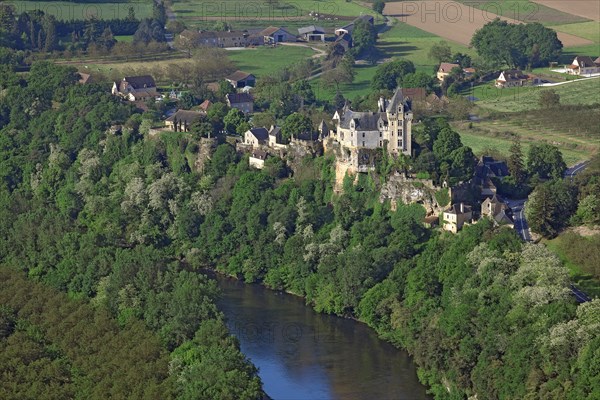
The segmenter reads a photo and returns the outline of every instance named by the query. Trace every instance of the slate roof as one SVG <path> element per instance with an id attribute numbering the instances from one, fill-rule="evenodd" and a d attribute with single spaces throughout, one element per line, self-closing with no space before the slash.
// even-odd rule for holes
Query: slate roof
<path id="1" fill-rule="evenodd" d="M 253 100 L 252 96 L 248 93 L 235 93 L 231 94 L 227 94 L 226 97 L 230 105 L 231 104 L 236 104 L 253 102 Z"/>
<path id="2" fill-rule="evenodd" d="M 269 131 L 268 134 L 274 136 L 278 136 L 281 132 L 281 128 L 278 126 L 272 126 Z"/>
<path id="3" fill-rule="evenodd" d="M 442 62 L 444 63 L 441 63 L 439 68 L 438 71 L 441 72 L 446 73 L 450 73 L 453 68 L 461 67 L 458 65 L 460 64 Z"/>
<path id="4" fill-rule="evenodd" d="M 444 212 L 457 215 L 471 212 L 472 210 L 471 206 L 464 204 L 463 205 L 464 212 L 460 212 L 460 204 L 453 204 L 447 209 Z"/>
<path id="5" fill-rule="evenodd" d="M 165 120 L 171 122 L 176 120 L 190 125 L 194 122 L 201 118 L 205 114 L 197 111 L 183 110 L 179 110 Z"/>
<path id="6" fill-rule="evenodd" d="M 258 127 L 260 128 L 253 128 L 249 130 L 256 139 L 260 141 L 267 141 L 268 139 L 269 133 L 267 129 L 263 127 Z"/>
<path id="7" fill-rule="evenodd" d="M 127 82 L 135 89 L 139 89 L 152 88 L 156 87 L 155 81 L 152 76 L 148 75 L 144 75 L 142 76 L 135 76 L 127 77 L 123 78 L 123 82 Z"/>
<path id="8" fill-rule="evenodd" d="M 243 80 L 244 80 L 251 76 L 254 77 L 254 75 L 238 70 L 227 77 L 226 79 L 229 80 L 237 82 Z"/>
<path id="9" fill-rule="evenodd" d="M 268 154 L 268 153 L 264 151 L 259 149 L 256 149 L 252 151 L 251 156 L 252 158 L 256 158 L 261 160 L 265 160 L 267 158 Z"/>
<path id="10" fill-rule="evenodd" d="M 572 64 L 573 65 L 577 62 L 580 68 L 581 67 L 595 67 L 596 63 L 593 61 L 591 57 L 587 56 L 576 56 Z"/>
<path id="11" fill-rule="evenodd" d="M 315 26 L 316 25 L 312 25 L 306 27 L 298 28 L 299 35 L 303 35 L 309 33 L 324 34 L 325 30 L 321 27 Z"/>
<path id="12" fill-rule="evenodd" d="M 281 30 L 293 36 L 293 35 L 284 28 L 280 27 L 272 27 L 272 26 L 265 29 L 260 32 L 260 35 L 265 36 L 271 36 L 276 32 L 280 30 Z"/>
<path id="13" fill-rule="evenodd" d="M 404 103 L 404 100 L 403 89 L 399 88 L 397 88 L 392 97 L 389 101 L 386 111 L 389 113 L 397 113 L 397 110 L 400 104 Z"/>

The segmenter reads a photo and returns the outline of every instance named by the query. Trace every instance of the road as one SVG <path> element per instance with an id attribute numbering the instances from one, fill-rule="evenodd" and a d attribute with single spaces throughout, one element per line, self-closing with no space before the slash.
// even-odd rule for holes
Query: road
<path id="1" fill-rule="evenodd" d="M 588 161 L 581 162 L 569 168 L 565 171 L 564 176 L 566 178 L 572 178 L 579 173 L 585 169 L 589 163 L 589 159 Z"/>
<path id="2" fill-rule="evenodd" d="M 519 235 L 525 242 L 532 242 L 531 236 L 524 212 L 527 199 L 504 199 L 506 204 L 512 209 L 515 229 Z M 571 179 L 584 170 L 590 161 L 583 161 L 567 169 L 564 174 L 564 177 Z M 575 286 L 571 284 L 571 291 L 578 303 L 582 303 L 591 301 L 590 297 Z"/>
<path id="3" fill-rule="evenodd" d="M 527 199 L 505 199 L 506 204 L 512 209 L 513 213 L 514 225 L 515 229 L 519 235 L 524 241 L 529 242 L 531 241 L 531 236 L 524 212 L 525 204 Z"/>
<path id="4" fill-rule="evenodd" d="M 591 301 L 592 299 L 587 295 L 575 286 L 571 284 L 571 290 L 576 299 L 577 303 L 583 303 Z"/>

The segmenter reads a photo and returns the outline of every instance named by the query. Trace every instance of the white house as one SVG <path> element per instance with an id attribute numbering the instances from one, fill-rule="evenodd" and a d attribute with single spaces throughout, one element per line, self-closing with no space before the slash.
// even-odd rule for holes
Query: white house
<path id="1" fill-rule="evenodd" d="M 568 74 L 575 75 L 582 75 L 582 76 L 600 73 L 600 56 L 595 60 L 588 56 L 576 56 L 571 65 L 566 66 L 565 68 Z"/>

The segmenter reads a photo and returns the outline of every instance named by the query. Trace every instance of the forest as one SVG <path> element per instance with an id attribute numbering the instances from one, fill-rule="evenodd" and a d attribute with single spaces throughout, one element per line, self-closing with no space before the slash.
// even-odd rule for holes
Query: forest
<path id="1" fill-rule="evenodd" d="M 594 399 L 600 397 L 600 300 L 578 305 L 570 294 L 568 273 L 557 257 L 542 245 L 523 244 L 513 230 L 481 222 L 456 235 L 423 228 L 424 207 L 399 204 L 395 210 L 377 200 L 380 178 L 374 173 L 344 180 L 342 193 L 333 192 L 333 160 L 330 156 L 306 157 L 290 178 L 282 161 L 273 157 L 262 171 L 249 169 L 247 157 L 237 154 L 234 147 L 222 140 L 200 173 L 193 166 L 196 139 L 184 134 L 149 139 L 139 132 L 153 112 L 141 113 L 111 96 L 103 85 L 78 85 L 75 69 L 36 62 L 26 77 L 9 71 L 0 82 L 0 271 L 2 275 L 0 342 L 12 366 L 22 362 L 26 377 L 53 381 L 52 388 L 28 387 L 10 370 L 0 387 L 8 399 L 27 393 L 41 397 L 43 389 L 88 398 L 100 398 L 89 385 L 95 366 L 107 357 L 145 357 L 158 365 L 149 379 L 123 380 L 123 387 L 142 398 L 225 399 L 257 399 L 263 395 L 257 372 L 240 351 L 236 340 L 229 335 L 215 301 L 219 294 L 215 284 L 200 272 L 207 268 L 303 296 L 317 311 L 355 318 L 369 324 L 381 337 L 411 352 L 419 368 L 419 377 L 438 399 L 460 399 L 476 395 L 479 399 L 526 398 Z M 92 346 L 71 335 L 57 336 L 56 319 L 63 319 L 64 331 L 77 328 L 99 343 L 109 340 L 101 332 L 119 332 L 111 345 L 124 350 L 122 355 L 91 354 Z M 125 377 L 146 366 L 122 362 Z M 449 132 L 442 135 L 453 150 L 462 148 Z M 75 323 L 76 317 L 104 327 L 97 330 Z M 134 337 L 150 344 L 141 356 Z M 30 359 L 23 349 L 36 349 Z M 120 124 L 120 134 L 109 128 Z M 433 143 L 433 155 L 442 150 Z"/>

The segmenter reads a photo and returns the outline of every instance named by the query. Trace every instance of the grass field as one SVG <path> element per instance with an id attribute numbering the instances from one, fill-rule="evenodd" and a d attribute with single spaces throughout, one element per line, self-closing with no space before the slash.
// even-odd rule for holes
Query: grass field
<path id="1" fill-rule="evenodd" d="M 587 22 L 575 23 L 569 24 L 551 26 L 553 30 L 568 33 L 582 37 L 593 41 L 596 43 L 600 43 L 600 24 L 596 21 L 591 21 Z"/>
<path id="2" fill-rule="evenodd" d="M 136 1 L 116 3 L 107 2 L 91 3 L 79 3 L 55 1 L 7 1 L 4 3 L 14 5 L 18 13 L 29 11 L 39 10 L 45 13 L 53 15 L 59 20 L 74 20 L 89 19 L 93 17 L 100 19 L 118 19 L 127 17 L 129 8 L 133 7 L 135 14 L 137 18 L 144 18 L 152 16 L 152 1 Z"/>
<path id="3" fill-rule="evenodd" d="M 500 89 L 496 88 L 490 83 L 474 87 L 472 93 L 469 88 L 464 94 L 469 94 L 477 98 L 476 105 L 485 108 L 496 111 L 506 112 L 521 111 L 534 108 L 538 108 L 538 99 L 541 91 L 551 89 L 555 90 L 560 96 L 561 104 L 589 104 L 600 103 L 600 78 L 582 79 L 561 85 L 550 87 L 520 87 Z"/>
<path id="4" fill-rule="evenodd" d="M 397 22 L 388 30 L 380 34 L 377 43 L 377 48 L 381 51 L 383 59 L 403 58 L 413 62 L 417 70 L 433 75 L 437 63 L 427 57 L 432 45 L 439 42 L 442 38 L 402 22 Z M 357 65 L 355 69 L 357 74 L 352 84 L 339 86 L 343 96 L 350 99 L 370 93 L 370 83 L 378 66 L 366 65 Z M 335 94 L 335 89 L 326 89 L 321 86 L 318 80 L 314 80 L 313 87 L 318 98 L 325 100 L 331 99 Z M 460 52 L 475 55 L 473 50 L 457 43 L 450 43 L 453 52 Z"/>
<path id="5" fill-rule="evenodd" d="M 356 17 L 362 14 L 374 14 L 372 10 L 354 2 L 342 0 L 319 1 L 311 0 L 294 0 L 288 1 L 284 0 L 278 1 L 276 5 L 271 5 L 266 1 L 221 0 L 217 2 L 204 0 L 175 0 L 171 6 L 179 18 L 198 17 L 206 19 L 212 19 L 216 18 L 231 22 L 238 20 L 272 20 L 283 21 L 287 19 L 304 18 L 310 19 L 309 13 L 313 12 L 333 16 L 349 16 Z"/>
<path id="6" fill-rule="evenodd" d="M 473 128 L 469 129 L 468 124 L 462 123 L 453 123 L 453 127 L 460 135 L 463 143 L 472 148 L 475 154 L 480 155 L 485 153 L 490 149 L 501 153 L 508 157 L 510 146 L 512 142 L 512 134 L 518 134 L 521 141 L 525 155 L 532 144 L 550 143 L 557 146 L 561 152 L 565 161 L 569 166 L 590 158 L 592 154 L 598 151 L 598 147 L 594 147 L 590 145 L 590 140 L 576 137 L 570 137 L 564 133 L 544 131 L 538 131 L 531 129 L 521 128 L 512 122 L 507 120 L 506 122 L 488 121 L 473 123 Z"/>
<path id="7" fill-rule="evenodd" d="M 113 37 L 119 42 L 124 42 L 129 43 L 133 41 L 133 35 L 117 35 Z"/>
<path id="8" fill-rule="evenodd" d="M 534 22 L 538 22 L 546 25 L 563 23 L 563 24 L 588 21 L 588 19 L 554 9 L 547 6 L 526 0 L 484 0 L 476 2 L 465 0 L 459 0 L 459 1 L 484 12 L 493 13 L 508 18 L 529 23 Z"/>
<path id="9" fill-rule="evenodd" d="M 262 46 L 255 49 L 228 51 L 229 58 L 235 63 L 238 69 L 254 74 L 259 78 L 264 76 L 268 76 L 280 70 L 283 66 L 288 66 L 309 58 L 316 53 L 309 48 L 293 46 L 279 46 L 275 48 Z"/>
<path id="10" fill-rule="evenodd" d="M 569 271 L 571 278 L 576 285 L 592 298 L 600 298 L 600 281 L 594 278 L 592 274 L 588 272 L 570 256 L 569 246 L 564 233 L 551 240 L 544 240 L 543 243 L 551 250 L 559 256 Z M 572 233 L 567 234 L 571 236 L 571 240 L 586 241 L 591 239 L 579 236 L 576 240 Z M 587 247 L 584 243 L 578 243 L 578 247 Z"/>

